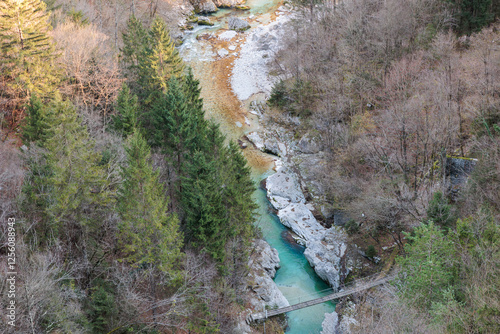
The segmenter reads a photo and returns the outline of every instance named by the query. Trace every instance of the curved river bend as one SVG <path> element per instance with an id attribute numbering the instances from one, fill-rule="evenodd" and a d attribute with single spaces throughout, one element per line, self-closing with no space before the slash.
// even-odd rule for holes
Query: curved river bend
<path id="1" fill-rule="evenodd" d="M 212 27 L 198 27 L 187 37 L 181 49 L 182 56 L 193 69 L 195 75 L 200 81 L 207 117 L 214 119 L 221 125 L 221 129 L 229 139 L 237 140 L 246 133 L 257 130 L 260 126 L 256 117 L 248 112 L 248 106 L 251 100 L 263 100 L 263 94 L 255 94 L 246 101 L 240 101 L 232 91 L 230 82 L 233 64 L 246 37 L 255 27 L 265 25 L 275 19 L 275 11 L 282 4 L 277 0 L 248 0 L 246 5 L 250 6 L 251 11 L 220 10 L 210 18 L 216 24 Z M 259 188 L 254 195 L 259 206 L 256 224 L 261 228 L 265 240 L 279 252 L 281 268 L 277 272 L 275 281 L 289 302 L 293 304 L 322 296 L 328 285 L 318 277 L 303 255 L 303 249 L 286 241 L 284 237 L 286 229 L 279 221 L 276 215 L 270 213 L 265 191 Z M 335 306 L 332 302 L 318 305 L 288 313 L 288 328 L 286 334 L 320 334 L 324 314 L 334 312 Z M 256 184 L 273 173 L 275 157 L 263 153 L 250 146 L 243 151 L 252 169 L 252 175 Z M 252 29 L 239 34 L 227 44 L 212 36 L 227 30 L 227 21 L 230 16 L 238 16 L 249 19 Z M 229 44 L 238 46 L 233 52 L 221 58 L 216 53 L 223 47 L 227 49 Z"/>

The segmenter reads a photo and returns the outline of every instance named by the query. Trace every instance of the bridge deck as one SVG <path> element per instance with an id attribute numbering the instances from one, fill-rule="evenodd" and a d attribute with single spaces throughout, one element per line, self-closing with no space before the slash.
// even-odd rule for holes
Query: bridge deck
<path id="1" fill-rule="evenodd" d="M 383 284 L 390 280 L 394 278 L 393 276 L 388 276 L 383 278 L 352 287 L 343 291 L 330 294 L 326 296 L 308 301 L 285 307 L 252 314 L 249 317 L 248 321 L 255 321 L 264 319 L 281 314 L 292 311 L 304 308 L 318 304 L 336 299 L 371 288 L 372 287 Z"/>

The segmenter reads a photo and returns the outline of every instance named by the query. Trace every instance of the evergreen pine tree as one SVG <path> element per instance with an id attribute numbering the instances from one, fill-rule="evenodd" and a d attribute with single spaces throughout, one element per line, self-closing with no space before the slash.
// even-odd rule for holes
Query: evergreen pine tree
<path id="1" fill-rule="evenodd" d="M 131 134 L 137 126 L 138 120 L 137 121 L 138 113 L 138 100 L 136 95 L 131 94 L 129 87 L 124 83 L 118 96 L 116 105 L 117 113 L 113 118 L 113 125 L 114 129 L 122 133 L 125 137 Z"/>
<path id="2" fill-rule="evenodd" d="M 178 176 L 183 175 L 183 165 L 187 157 L 196 150 L 197 139 L 199 135 L 197 127 L 197 115 L 189 107 L 179 81 L 175 78 L 171 78 L 168 83 L 168 90 L 159 97 L 152 107 L 152 111 L 148 116 L 149 132 L 151 141 L 154 146 L 161 148 L 163 152 L 168 154 L 173 161 Z"/>
<path id="3" fill-rule="evenodd" d="M 0 70 L 10 90 L 0 93 L 5 97 L 12 99 L 17 98 L 24 99 L 34 93 L 41 97 L 48 96 L 54 92 L 59 78 L 57 69 L 54 65 L 54 60 L 56 56 L 54 45 L 48 35 L 51 28 L 48 22 L 48 15 L 45 11 L 46 4 L 39 0 L 27 0 L 23 1 L 11 0 L 0 1 L 0 43 L 1 47 Z"/>
<path id="4" fill-rule="evenodd" d="M 417 308 L 423 310 L 428 310 L 434 302 L 439 302 L 443 300 L 443 294 L 446 289 L 453 281 L 456 263 L 453 244 L 433 222 L 429 222 L 429 224 L 422 224 L 416 228 L 414 236 L 407 235 L 409 242 L 405 246 L 406 257 L 400 257 L 396 260 L 401 267 L 400 277 L 401 291 L 402 296 Z"/>
<path id="5" fill-rule="evenodd" d="M 469 35 L 472 33 L 480 31 L 482 27 L 486 26 L 494 20 L 495 14 L 492 10 L 492 0 L 449 0 L 458 7 L 458 29 L 460 33 Z"/>
<path id="6" fill-rule="evenodd" d="M 138 90 L 141 89 L 137 85 L 139 78 L 140 65 L 144 60 L 148 46 L 148 34 L 141 21 L 132 15 L 127 22 L 127 26 L 125 31 L 122 35 L 124 47 L 121 50 L 121 61 L 124 68 L 125 66 L 125 74 L 134 92 L 139 93 Z"/>
<path id="7" fill-rule="evenodd" d="M 148 38 L 148 44 L 149 46 L 146 50 L 144 61 L 140 60 L 140 84 L 147 90 L 146 103 L 150 103 L 152 98 L 151 94 L 157 91 L 166 91 L 168 86 L 169 79 L 172 77 L 180 78 L 183 74 L 184 66 L 183 61 L 175 47 L 174 43 L 171 39 L 165 22 L 161 18 L 156 18 L 153 22 L 149 31 Z"/>
<path id="8" fill-rule="evenodd" d="M 225 247 L 228 237 L 226 214 L 226 209 L 223 202 L 223 188 L 220 176 L 220 168 L 216 159 L 210 158 L 210 156 L 201 152 L 196 152 L 193 157 L 187 168 L 188 172 L 188 176 L 184 178 L 183 182 L 185 189 L 182 193 L 182 205 L 184 212 L 184 223 L 186 231 L 186 239 L 195 247 L 206 250 L 215 260 L 223 262 L 225 258 Z"/>
<path id="9" fill-rule="evenodd" d="M 192 109 L 197 113 L 197 117 L 204 118 L 203 101 L 200 96 L 201 92 L 199 85 L 199 80 L 195 79 L 191 68 L 189 66 L 187 73 L 184 77 L 183 88 L 184 93 L 188 106 Z"/>
<path id="10" fill-rule="evenodd" d="M 102 222 L 98 216 L 100 208 L 104 207 L 112 201 L 109 185 L 109 181 L 105 176 L 105 166 L 99 164 L 101 160 L 101 155 L 93 150 L 94 144 L 85 127 L 81 125 L 75 109 L 70 103 L 58 101 L 54 105 L 50 125 L 53 130 L 53 135 L 46 142 L 45 146 L 47 150 L 47 161 L 52 171 L 52 175 L 48 183 L 52 191 L 50 195 L 50 204 L 48 212 L 55 224 L 56 229 L 63 226 L 79 226 L 98 230 Z"/>
<path id="11" fill-rule="evenodd" d="M 158 173 L 153 170 L 150 161 L 150 150 L 145 140 L 136 130 L 130 137 L 126 148 L 128 165 L 122 171 L 123 183 L 120 188 L 118 199 L 118 209 L 121 219 L 119 227 L 119 243 L 125 254 L 124 260 L 136 266 L 146 264 L 154 266 L 164 272 L 175 274 L 173 269 L 181 256 L 182 242 L 177 217 L 167 212 L 168 202 L 164 194 L 163 187 L 158 179 Z"/>
<path id="12" fill-rule="evenodd" d="M 32 95 L 26 109 L 27 112 L 22 129 L 22 137 L 24 145 L 28 145 L 32 142 L 42 141 L 47 138 L 47 133 L 49 130 L 48 117 L 47 113 L 46 108 L 40 99 L 36 95 Z"/>
<path id="13" fill-rule="evenodd" d="M 227 149 L 226 167 L 224 170 L 228 176 L 228 180 L 226 188 L 226 204 L 228 212 L 228 217 L 230 228 L 233 236 L 242 236 L 243 240 L 247 240 L 253 237 L 253 232 L 254 212 L 258 208 L 252 198 L 255 188 L 251 175 L 250 167 L 247 167 L 246 160 L 235 143 L 231 141 Z"/>

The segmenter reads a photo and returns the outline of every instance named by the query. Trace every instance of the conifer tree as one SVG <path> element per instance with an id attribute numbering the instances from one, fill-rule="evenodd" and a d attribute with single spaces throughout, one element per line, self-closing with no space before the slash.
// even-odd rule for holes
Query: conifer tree
<path id="1" fill-rule="evenodd" d="M 253 228 L 253 216 L 256 206 L 251 197 L 254 190 L 253 182 L 250 177 L 250 171 L 243 157 L 235 144 L 231 142 L 228 147 L 224 144 L 225 139 L 216 123 L 208 122 L 201 150 L 196 152 L 187 165 L 188 175 L 183 180 L 182 204 L 187 240 L 197 247 L 205 248 L 214 258 L 222 262 L 226 258 L 225 246 L 230 239 L 238 237 L 240 241 L 252 238 Z"/>
<path id="2" fill-rule="evenodd" d="M 5 0 L 0 3 L 0 40 L 1 50 L 0 71 L 4 77 L 9 90 L 0 93 L 8 98 L 18 98 L 22 100 L 34 93 L 41 97 L 50 95 L 55 91 L 59 77 L 57 69 L 54 65 L 56 55 L 54 46 L 48 34 L 51 28 L 48 22 L 48 15 L 45 11 L 46 4 L 39 0 L 27 0 L 23 1 Z"/>
<path id="3" fill-rule="evenodd" d="M 184 91 L 184 95 L 185 95 L 188 106 L 196 112 L 198 117 L 202 119 L 204 118 L 203 101 L 200 96 L 201 92 L 199 85 L 199 80 L 195 79 L 191 68 L 189 66 L 187 73 L 184 77 L 183 85 Z"/>
<path id="4" fill-rule="evenodd" d="M 184 66 L 182 59 L 175 47 L 175 45 L 171 39 L 165 22 L 161 18 L 156 18 L 153 22 L 149 31 L 148 38 L 148 46 L 144 61 L 140 63 L 140 84 L 151 94 L 156 91 L 166 91 L 168 86 L 169 79 L 172 77 L 180 78 L 183 74 Z M 152 98 L 148 95 L 147 99 L 148 101 Z"/>
<path id="5" fill-rule="evenodd" d="M 47 138 L 47 133 L 49 130 L 48 117 L 46 108 L 40 99 L 36 95 L 32 95 L 26 109 L 27 112 L 22 129 L 22 137 L 24 145 L 28 145 L 32 142 L 42 141 Z"/>
<path id="6" fill-rule="evenodd" d="M 145 140 L 137 130 L 130 137 L 126 148 L 128 165 L 122 169 L 123 183 L 120 188 L 118 199 L 118 209 L 121 219 L 119 227 L 119 242 L 125 254 L 124 260 L 136 266 L 146 264 L 154 266 L 164 272 L 175 274 L 174 268 L 176 263 L 180 260 L 182 243 L 178 221 L 175 215 L 167 213 L 168 201 L 165 197 L 163 187 L 158 179 L 158 173 L 153 170 L 150 161 L 150 150 Z"/>
<path id="7" fill-rule="evenodd" d="M 472 33 L 480 31 L 482 27 L 486 26 L 494 20 L 495 15 L 492 11 L 492 0 L 449 0 L 458 7 L 458 28 L 460 32 L 470 35 Z"/>
<path id="8" fill-rule="evenodd" d="M 129 82 L 135 90 L 138 89 L 137 84 L 139 77 L 140 65 L 144 60 L 149 41 L 147 29 L 145 29 L 141 21 L 132 15 L 127 22 L 127 26 L 125 31 L 122 35 L 124 47 L 121 50 L 121 61 L 126 70 L 125 69 L 125 74 Z"/>
<path id="9" fill-rule="evenodd" d="M 160 96 L 153 106 L 151 112 L 148 116 L 148 122 L 151 126 L 149 130 L 150 137 L 153 145 L 160 148 L 172 158 L 174 165 L 179 177 L 183 172 L 183 165 L 186 158 L 190 153 L 195 151 L 199 134 L 198 131 L 197 121 L 198 115 L 190 109 L 179 81 L 175 78 L 171 78 L 168 82 L 168 90 Z"/>
<path id="10" fill-rule="evenodd" d="M 81 125 L 75 109 L 70 103 L 59 101 L 54 104 L 52 121 L 50 125 L 54 132 L 50 139 L 45 144 L 47 151 L 47 160 L 53 173 L 49 181 L 52 191 L 50 195 L 50 204 L 48 212 L 55 224 L 56 229 L 65 225 L 78 226 L 97 230 L 102 222 L 98 216 L 100 209 L 111 203 L 112 199 L 109 187 L 109 181 L 105 176 L 105 166 L 100 165 L 101 155 L 93 150 L 94 144 L 85 127 Z"/>
<path id="11" fill-rule="evenodd" d="M 182 193 L 182 203 L 184 211 L 184 218 L 186 233 L 186 239 L 195 247 L 206 250 L 215 260 L 223 262 L 225 258 L 225 252 L 224 248 L 228 238 L 228 233 L 226 215 L 226 209 L 223 202 L 223 190 L 220 174 L 220 167 L 217 160 L 207 154 L 200 152 L 196 152 L 187 168 L 188 172 L 188 176 L 183 181 L 185 189 Z"/>
<path id="12" fill-rule="evenodd" d="M 231 141 L 227 149 L 226 167 L 224 170 L 228 176 L 228 180 L 226 188 L 226 204 L 228 212 L 228 218 L 231 231 L 233 231 L 233 236 L 237 235 L 242 236 L 244 240 L 252 237 L 253 230 L 254 214 L 257 206 L 251 198 L 255 190 L 255 186 L 251 176 L 250 167 L 247 167 L 246 160 L 235 143 Z"/>
<path id="13" fill-rule="evenodd" d="M 138 125 L 138 100 L 136 95 L 131 94 L 129 87 L 124 83 L 118 96 L 116 105 L 117 113 L 113 118 L 113 125 L 114 129 L 122 133 L 125 137 L 131 134 Z"/>

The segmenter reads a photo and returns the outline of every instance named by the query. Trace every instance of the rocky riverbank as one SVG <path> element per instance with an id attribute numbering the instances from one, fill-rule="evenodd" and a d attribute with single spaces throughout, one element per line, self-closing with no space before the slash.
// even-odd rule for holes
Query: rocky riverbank
<path id="1" fill-rule="evenodd" d="M 255 239 L 251 246 L 251 252 L 248 263 L 249 273 L 247 277 L 248 296 L 247 298 L 249 305 L 247 312 L 243 312 L 240 317 L 237 327 L 234 331 L 237 333 L 245 334 L 256 333 L 246 322 L 246 318 L 250 312 L 259 312 L 265 309 L 269 309 L 285 307 L 290 305 L 289 303 L 274 281 L 276 270 L 280 268 L 278 251 L 270 246 L 267 242 L 261 239 Z"/>

